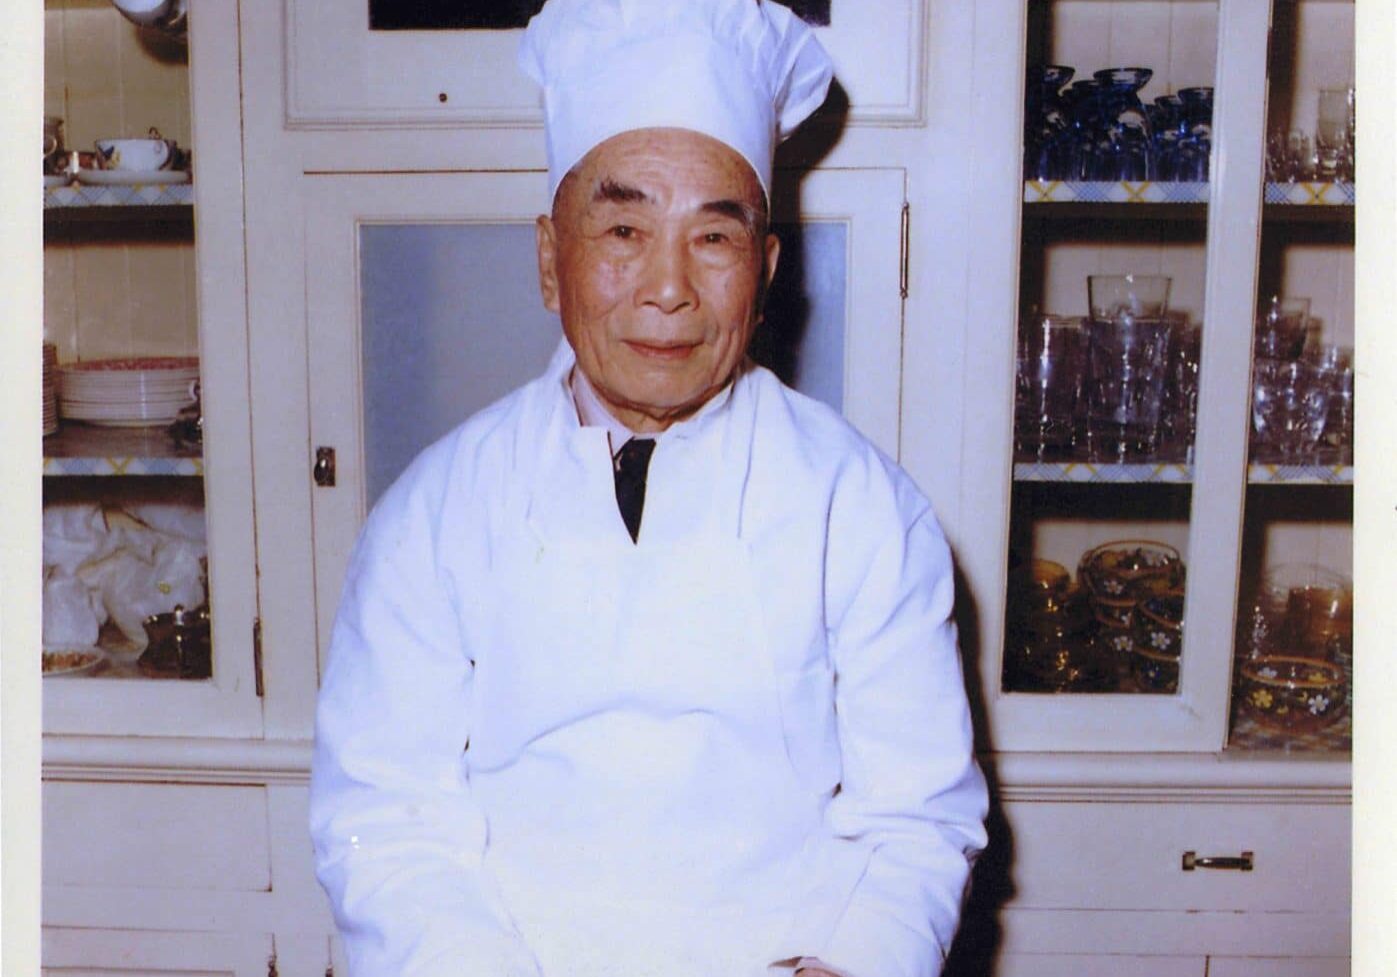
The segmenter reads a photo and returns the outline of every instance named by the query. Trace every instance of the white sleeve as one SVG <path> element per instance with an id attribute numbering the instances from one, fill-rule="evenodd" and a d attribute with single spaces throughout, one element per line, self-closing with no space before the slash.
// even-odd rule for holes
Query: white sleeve
<path id="1" fill-rule="evenodd" d="M 470 700 L 472 670 L 448 588 L 439 577 L 433 537 L 434 515 L 420 496 L 391 490 L 370 518 L 352 559 L 335 626 L 318 704 L 309 814 L 319 880 L 328 894 L 354 977 L 536 977 L 539 968 L 482 869 L 487 822 L 472 796 L 463 753 L 471 731 Z"/>
<path id="2" fill-rule="evenodd" d="M 844 575 L 843 590 L 851 596 L 834 628 L 832 653 L 836 672 L 836 707 L 843 772 L 840 787 L 826 814 L 834 834 L 870 850 L 867 866 L 825 944 L 807 951 L 837 971 L 860 977 L 934 977 L 939 974 L 957 926 L 973 860 L 986 843 L 987 787 L 973 757 L 973 737 L 953 614 L 954 578 L 949 548 L 931 510 L 909 485 L 899 481 L 889 497 L 879 490 L 832 514 L 832 525 L 858 523 L 851 535 L 859 539 L 836 572 Z"/>

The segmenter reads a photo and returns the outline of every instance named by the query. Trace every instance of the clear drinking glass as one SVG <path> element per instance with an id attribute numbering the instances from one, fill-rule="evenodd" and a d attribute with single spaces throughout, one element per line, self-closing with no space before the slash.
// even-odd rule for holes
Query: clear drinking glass
<path id="1" fill-rule="evenodd" d="M 1170 312 L 1166 317 L 1171 322 L 1172 334 L 1164 395 L 1163 415 L 1161 425 L 1161 450 L 1171 458 L 1190 461 L 1196 430 L 1198 386 L 1201 342 L 1201 328 L 1190 322 L 1184 313 Z"/>
<path id="2" fill-rule="evenodd" d="M 1316 446 L 1324 432 L 1330 404 L 1332 372 L 1309 361 L 1262 358 L 1255 362 L 1253 376 L 1252 421 L 1261 460 L 1276 458 L 1287 463 L 1301 463 L 1313 459 Z"/>
<path id="3" fill-rule="evenodd" d="M 1120 463 L 1153 459 L 1159 444 L 1160 424 L 1168 363 L 1172 323 L 1163 317 L 1150 318 L 1126 314 L 1110 318 L 1093 318 L 1087 321 L 1086 438 L 1090 460 Z"/>
<path id="4" fill-rule="evenodd" d="M 1015 426 L 1017 451 L 1044 461 L 1069 455 L 1073 444 L 1074 422 L 1081 388 L 1084 363 L 1083 320 L 1079 317 L 1040 315 L 1025 320 L 1020 326 Z"/>
<path id="5" fill-rule="evenodd" d="M 1302 353 L 1305 346 L 1309 321 L 1310 298 L 1273 296 L 1259 315 L 1254 338 L 1254 354 L 1257 358 L 1276 359 L 1297 359 Z"/>
<path id="6" fill-rule="evenodd" d="M 1352 464 L 1353 426 L 1354 422 L 1353 403 L 1354 372 L 1352 347 L 1328 343 L 1317 345 L 1305 352 L 1304 359 L 1318 367 L 1327 380 L 1330 391 L 1329 410 L 1320 444 L 1325 451 L 1324 461 Z"/>
<path id="7" fill-rule="evenodd" d="M 1318 168 L 1317 176 L 1323 180 L 1335 181 L 1344 177 L 1346 150 L 1350 125 L 1351 105 L 1350 88 L 1338 89 L 1323 89 L 1319 92 L 1315 145 Z"/>
<path id="8" fill-rule="evenodd" d="M 1088 277 L 1089 306 L 1091 319 L 1106 320 L 1142 317 L 1156 319 L 1163 317 L 1167 309 L 1171 278 L 1160 275 L 1125 274 L 1121 275 L 1094 275 Z"/>

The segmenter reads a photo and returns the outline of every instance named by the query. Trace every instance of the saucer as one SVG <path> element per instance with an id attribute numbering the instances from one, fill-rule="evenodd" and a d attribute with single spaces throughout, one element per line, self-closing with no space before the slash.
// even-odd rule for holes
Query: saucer
<path id="1" fill-rule="evenodd" d="M 103 186 L 132 185 L 165 185 L 190 183 L 191 176 L 188 171 L 174 170 L 139 171 L 133 170 L 100 170 L 82 169 L 77 172 L 77 181 L 82 184 Z"/>

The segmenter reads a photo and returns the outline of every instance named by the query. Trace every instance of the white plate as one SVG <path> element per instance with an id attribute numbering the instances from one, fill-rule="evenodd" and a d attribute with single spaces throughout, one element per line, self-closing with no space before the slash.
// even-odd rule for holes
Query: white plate
<path id="1" fill-rule="evenodd" d="M 161 391 L 144 390 L 122 391 L 63 391 L 62 398 L 67 401 L 103 404 L 134 404 L 164 401 L 176 401 L 191 402 L 195 399 L 185 387 Z"/>
<path id="2" fill-rule="evenodd" d="M 77 181 L 82 184 L 103 186 L 184 184 L 190 182 L 191 177 L 188 171 L 165 170 L 151 171 L 119 170 L 78 170 Z"/>
<path id="3" fill-rule="evenodd" d="M 50 188 L 62 186 L 69 184 L 72 178 L 66 174 L 43 174 L 43 184 L 44 188 Z"/>
<path id="4" fill-rule="evenodd" d="M 107 659 L 107 653 L 99 647 L 70 649 L 66 648 L 44 649 L 43 654 L 43 677 L 47 678 L 82 675 L 92 672 Z M 58 664 L 58 656 L 75 656 L 71 663 Z M 54 667 L 50 667 L 50 661 L 54 662 Z"/>
<path id="5" fill-rule="evenodd" d="M 178 416 L 172 415 L 167 417 L 159 418 L 136 419 L 130 418 L 67 418 L 98 427 L 121 428 L 143 428 L 168 427 Z"/>

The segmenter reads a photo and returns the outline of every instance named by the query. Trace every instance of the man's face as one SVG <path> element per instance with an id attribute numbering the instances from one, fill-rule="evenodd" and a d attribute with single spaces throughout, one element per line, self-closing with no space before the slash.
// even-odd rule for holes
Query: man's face
<path id="1" fill-rule="evenodd" d="M 760 316 L 759 303 L 776 265 L 779 244 L 766 230 L 764 197 L 755 173 L 736 152 L 713 138 L 683 129 L 641 129 L 617 135 L 594 148 L 561 184 L 552 217 L 539 217 L 537 235 L 541 288 L 546 307 L 559 314 L 580 368 L 615 416 L 634 431 L 655 432 L 695 411 L 726 384 L 741 361 Z"/>

